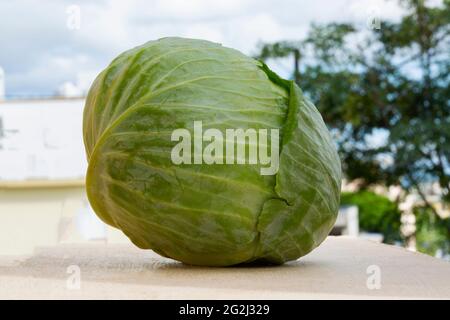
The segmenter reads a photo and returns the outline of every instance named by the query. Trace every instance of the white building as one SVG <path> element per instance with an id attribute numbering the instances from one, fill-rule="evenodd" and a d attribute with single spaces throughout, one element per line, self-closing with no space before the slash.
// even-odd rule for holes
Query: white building
<path id="1" fill-rule="evenodd" d="M 46 179 L 79 179 L 84 177 L 86 166 L 86 161 L 82 137 L 82 115 L 84 103 L 84 99 L 52 99 L 48 100 L 7 100 L 0 103 L 0 180 L 7 181 Z"/>
<path id="2" fill-rule="evenodd" d="M 82 135 L 82 119 L 84 99 L 68 99 L 61 98 L 42 100 L 0 100 L 0 255 L 32 254 L 36 247 L 50 246 L 60 243 L 76 243 L 88 241 L 119 242 L 128 241 L 122 233 L 103 224 L 92 211 L 86 197 L 84 187 L 84 177 L 87 166 Z"/>

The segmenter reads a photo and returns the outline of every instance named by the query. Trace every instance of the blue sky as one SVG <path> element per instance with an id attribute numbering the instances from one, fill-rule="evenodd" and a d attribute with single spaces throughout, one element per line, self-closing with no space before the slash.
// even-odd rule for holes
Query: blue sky
<path id="1" fill-rule="evenodd" d="M 6 72 L 6 92 L 8 96 L 25 95 L 50 95 L 62 88 L 76 94 L 85 92 L 93 79 L 111 60 L 121 52 L 150 40 L 166 36 L 179 36 L 205 39 L 218 42 L 250 54 L 254 53 L 257 42 L 298 39 L 306 34 L 311 23 L 324 23 L 334 21 L 347 21 L 352 22 L 364 28 L 368 19 L 375 14 L 381 18 L 390 19 L 397 19 L 403 13 L 396 1 L 390 0 L 317 0 L 313 1 L 291 0 L 231 0 L 223 1 L 201 0 L 164 0 L 98 1 L 94 3 L 90 1 L 36 1 L 30 0 L 8 1 L 2 0 L 0 4 L 0 44 L 0 65 Z M 80 10 L 80 27 L 75 29 L 68 27 L 68 20 L 71 16 L 73 5 Z M 274 66 L 281 73 L 286 72 L 282 65 Z"/>

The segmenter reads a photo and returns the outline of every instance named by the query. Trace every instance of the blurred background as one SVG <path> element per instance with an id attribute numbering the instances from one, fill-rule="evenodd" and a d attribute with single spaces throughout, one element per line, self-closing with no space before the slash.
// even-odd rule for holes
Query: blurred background
<path id="1" fill-rule="evenodd" d="M 334 1 L 266 0 L 238 0 L 216 1 L 199 0 L 107 1 L 4 1 L 0 3 L 0 255 L 28 255 L 37 248 L 64 243 L 123 243 L 128 241 L 120 232 L 103 224 L 93 213 L 85 196 L 84 177 L 87 166 L 82 139 L 82 115 L 85 96 L 94 78 L 119 53 L 150 40 L 167 36 L 200 38 L 218 42 L 265 61 L 283 77 L 294 79 L 318 107 L 333 135 L 343 163 L 344 176 L 341 211 L 332 234 L 344 234 L 402 246 L 450 261 L 450 1 L 396 0 L 338 0 Z"/>

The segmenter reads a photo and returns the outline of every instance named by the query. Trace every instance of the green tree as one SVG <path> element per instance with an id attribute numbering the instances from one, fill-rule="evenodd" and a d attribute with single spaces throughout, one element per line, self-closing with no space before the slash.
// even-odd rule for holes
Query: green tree
<path id="1" fill-rule="evenodd" d="M 295 42 L 281 42 L 261 45 L 258 57 L 263 60 L 292 57 L 294 66 L 292 76 L 318 107 L 335 136 L 342 159 L 344 171 L 349 180 L 359 178 L 367 185 L 375 183 L 399 184 L 406 190 L 417 190 L 426 206 L 434 210 L 425 196 L 423 188 L 424 182 L 437 181 L 442 189 L 442 201 L 450 204 L 450 0 L 445 0 L 441 7 L 432 7 L 422 0 L 409 0 L 400 2 L 406 13 L 399 22 L 381 21 L 379 29 L 366 29 L 362 32 L 350 24 L 333 23 L 320 26 L 314 24 L 306 38 Z M 385 143 L 375 144 L 370 137 L 387 135 Z"/>
<path id="2" fill-rule="evenodd" d="M 368 232 L 374 232 L 383 234 L 383 242 L 390 243 L 401 241 L 400 228 L 400 212 L 397 207 L 396 203 L 391 201 L 385 197 L 366 190 L 353 193 L 343 193 L 341 196 L 341 203 L 344 205 L 357 205 L 359 212 L 359 225 L 361 230 Z"/>
<path id="3" fill-rule="evenodd" d="M 436 255 L 440 249 L 442 254 L 450 254 L 450 240 L 448 236 L 448 230 L 450 227 L 450 218 L 442 219 L 438 218 L 429 208 L 425 207 L 415 207 L 416 225 L 417 230 L 416 235 L 417 249 L 422 252 L 432 255 Z"/>

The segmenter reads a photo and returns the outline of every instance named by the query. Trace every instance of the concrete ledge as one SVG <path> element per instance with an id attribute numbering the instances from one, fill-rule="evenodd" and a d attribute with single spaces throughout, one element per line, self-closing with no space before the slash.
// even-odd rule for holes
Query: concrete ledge
<path id="1" fill-rule="evenodd" d="M 84 179 L 80 179 L 66 180 L 61 179 L 59 180 L 55 179 L 49 180 L 31 180 L 9 181 L 0 181 L 0 190 L 21 189 L 25 189 L 48 188 L 63 188 L 80 187 L 84 187 L 85 183 Z"/>
<path id="2" fill-rule="evenodd" d="M 352 298 L 360 299 L 439 298 L 450 299 L 450 263 L 399 248 L 362 240 L 343 237 L 329 237 L 319 248 L 300 260 L 276 267 L 249 267 L 211 268 L 187 266 L 169 259 L 160 257 L 148 250 L 141 250 L 129 245 L 108 245 L 104 244 L 80 245 L 64 245 L 36 250 L 34 255 L 27 257 L 0 257 L 0 299 L 38 298 L 81 299 L 95 298 L 118 299 L 319 299 L 330 298 L 345 299 Z M 67 283 L 71 278 L 69 265 L 79 267 L 81 278 L 81 289 L 68 289 Z M 373 278 L 379 270 L 379 289 L 373 288 Z"/>

